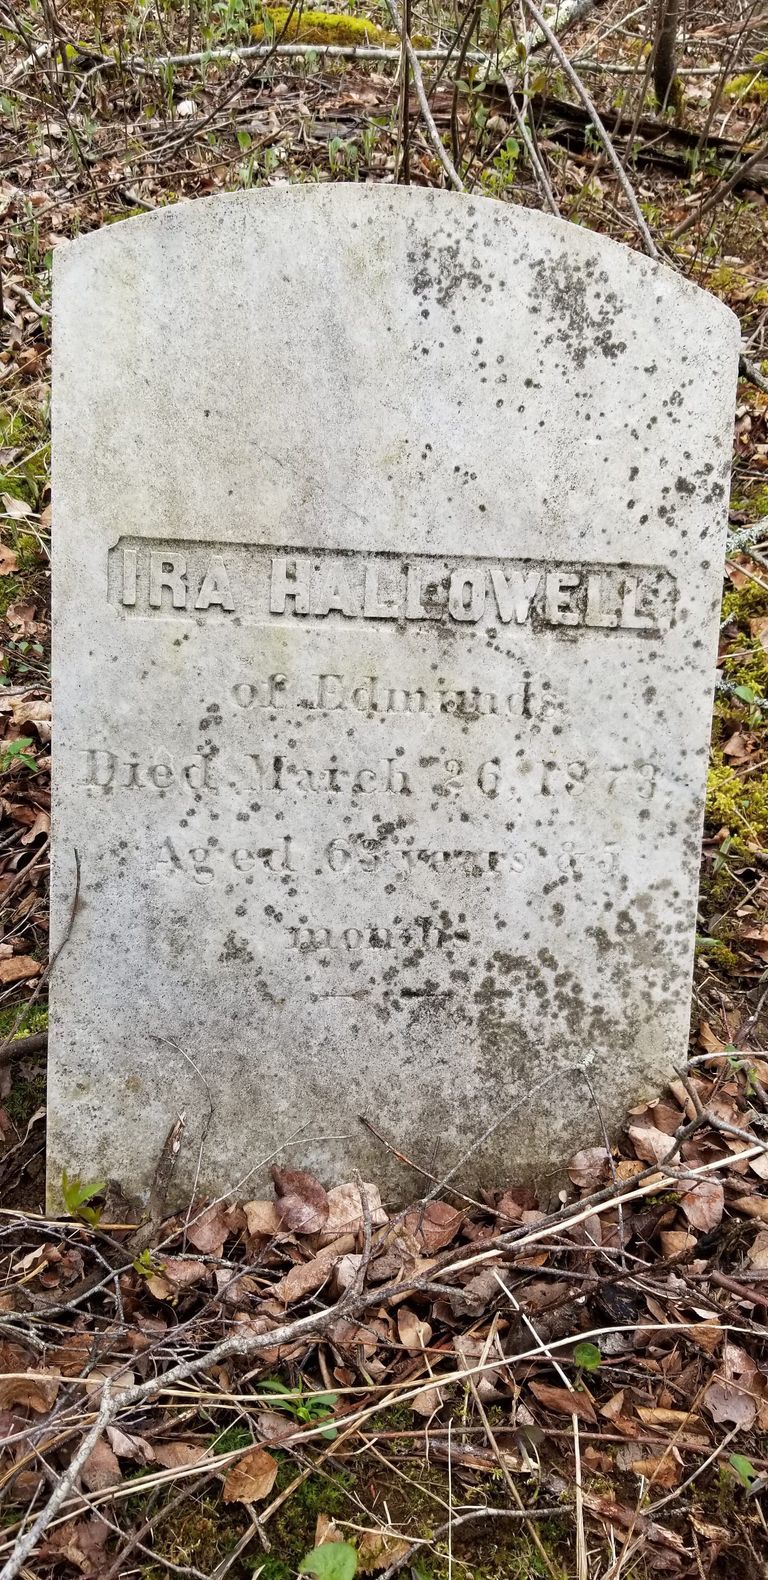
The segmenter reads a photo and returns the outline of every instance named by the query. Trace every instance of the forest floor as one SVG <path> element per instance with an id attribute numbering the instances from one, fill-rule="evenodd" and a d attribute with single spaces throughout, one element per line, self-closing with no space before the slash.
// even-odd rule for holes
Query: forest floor
<path id="1" fill-rule="evenodd" d="M 765 1322 L 768 1292 L 768 729 L 768 24 L 749 0 L 689 0 L 681 14 L 677 78 L 663 110 L 653 93 L 652 4 L 598 0 L 569 28 L 553 25 L 602 117 L 661 258 L 723 299 L 741 318 L 744 352 L 734 432 L 734 472 L 711 751 L 689 1064 L 657 1103 L 630 1115 L 620 1143 L 579 1152 L 554 1213 L 511 1178 L 476 1202 L 414 1172 L 414 1207 L 387 1217 L 375 1187 L 276 1170 L 274 1201 L 191 1203 L 185 1215 L 165 1216 L 160 1181 L 149 1222 L 139 1226 L 95 1182 L 65 1181 L 70 1216 L 50 1220 L 43 1208 L 49 820 L 50 266 L 54 248 L 82 231 L 219 190 L 316 181 L 447 182 L 414 88 L 404 84 L 398 8 L 333 1 L 329 12 L 232 0 L 94 0 L 90 8 L 61 0 L 0 0 L 0 621 L 3 627 L 0 684 L 0 1176 L 3 1283 L 0 1289 L 0 1574 L 291 1579 L 300 1569 L 331 1580 L 367 1573 L 430 1580 L 528 1577 L 765 1576 L 768 1565 L 768 1367 Z M 507 203 L 542 206 L 542 170 L 562 217 L 638 247 L 642 238 L 590 112 L 560 58 L 525 29 L 526 5 L 501 10 L 469 0 L 414 0 L 406 12 L 414 42 L 445 57 L 421 62 L 437 131 L 464 187 Z"/>

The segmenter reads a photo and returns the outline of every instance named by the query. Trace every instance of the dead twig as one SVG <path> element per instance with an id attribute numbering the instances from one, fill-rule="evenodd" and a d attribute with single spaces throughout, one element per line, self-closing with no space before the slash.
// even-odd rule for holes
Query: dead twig
<path id="1" fill-rule="evenodd" d="M 395 30 L 402 36 L 423 120 L 434 151 L 452 187 L 459 192 L 464 192 L 465 188 L 441 139 L 428 100 L 418 55 L 407 32 L 395 0 L 385 0 Z"/>
<path id="2" fill-rule="evenodd" d="M 658 260 L 660 255 L 646 223 L 632 186 L 601 118 L 586 88 L 548 23 L 533 0 L 523 0 L 524 5 L 537 24 L 553 51 L 561 67 L 577 93 L 589 115 L 628 203 L 646 251 L 651 258 Z"/>

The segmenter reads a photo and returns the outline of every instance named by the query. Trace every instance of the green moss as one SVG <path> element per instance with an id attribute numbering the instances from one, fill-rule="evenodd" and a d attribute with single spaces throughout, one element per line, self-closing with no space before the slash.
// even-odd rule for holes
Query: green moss
<path id="1" fill-rule="evenodd" d="M 768 77 L 754 71 L 747 71 L 727 81 L 724 86 L 723 91 L 724 96 L 732 98 L 738 98 L 742 96 L 752 99 L 764 100 L 768 99 Z"/>
<path id="2" fill-rule="evenodd" d="M 251 1431 L 243 1426 L 233 1425 L 211 1439 L 208 1448 L 216 1454 L 225 1454 L 240 1449 L 245 1449 L 253 1445 L 253 1437 Z"/>
<path id="3" fill-rule="evenodd" d="M 179 1566 L 198 1569 L 209 1575 L 227 1557 L 241 1536 L 247 1521 L 246 1512 L 237 1505 L 222 1505 L 214 1495 L 201 1496 L 181 1505 L 166 1522 L 158 1522 L 154 1543 L 156 1552 Z M 168 1569 L 150 1565 L 141 1571 L 145 1580 L 167 1580 Z"/>
<path id="4" fill-rule="evenodd" d="M 714 294 L 721 298 L 727 298 L 730 293 L 743 289 L 745 276 L 741 270 L 730 265 L 720 264 L 715 269 L 706 269 L 706 287 Z"/>
<path id="5" fill-rule="evenodd" d="M 16 575 L 11 575 L 4 577 L 0 577 L 0 619 L 5 619 L 8 610 L 22 595 L 22 589 Z"/>
<path id="6" fill-rule="evenodd" d="M 265 1558 L 251 1559 L 246 1562 L 246 1569 L 254 1572 L 258 1571 L 259 1580 L 293 1580 L 295 1569 L 283 1560 L 269 1553 Z"/>
<path id="7" fill-rule="evenodd" d="M 270 1553 L 261 1552 L 257 1540 L 231 1572 L 233 1580 L 258 1571 L 262 1580 L 293 1580 L 303 1557 L 314 1547 L 318 1515 L 365 1525 L 361 1511 L 369 1506 L 374 1482 L 397 1529 L 427 1538 L 444 1519 L 448 1492 L 446 1470 L 423 1460 L 414 1463 L 412 1443 L 395 1439 L 381 1444 L 394 1467 L 390 1473 L 382 1462 L 361 1455 L 341 1466 L 328 1459 L 323 1469 L 302 1482 L 268 1522 Z M 235 1505 L 225 1505 L 212 1494 L 191 1499 L 155 1528 L 155 1550 L 173 1563 L 211 1573 L 233 1547 L 248 1524 L 246 1511 Z M 474 1580 L 530 1580 L 534 1576 L 550 1574 L 529 1535 L 511 1522 L 468 1527 L 454 1542 L 454 1575 L 460 1559 L 462 1571 Z M 557 1575 L 570 1572 L 565 1559 L 569 1537 L 569 1518 L 548 1520 L 537 1527 Z M 447 1555 L 427 1549 L 411 1567 L 420 1580 L 449 1580 Z M 274 1493 L 284 1491 L 296 1477 L 297 1465 L 287 1456 L 280 1465 Z M 504 1502 L 504 1489 L 497 1472 L 483 1480 L 490 1500 Z M 145 1517 L 144 1503 L 132 1498 L 126 1513 L 135 1521 Z M 160 1580 L 161 1570 L 151 1565 L 142 1571 L 146 1580 Z M 400 1457 L 403 1461 L 403 1475 L 395 1474 Z M 353 1541 L 354 1532 L 344 1532 Z"/>
<path id="8" fill-rule="evenodd" d="M 727 645 L 721 664 L 721 673 L 731 688 L 741 688 L 741 695 L 719 693 L 716 697 L 714 712 L 713 743 L 714 751 L 708 814 L 713 821 L 718 814 L 715 805 L 729 803 L 729 816 L 724 820 L 729 828 L 731 815 L 742 827 L 745 815 L 750 824 L 763 824 L 766 787 L 764 775 L 752 773 L 742 777 L 717 757 L 716 748 L 724 746 L 734 729 L 764 727 L 765 711 L 755 706 L 752 700 L 768 700 L 768 654 L 751 629 L 751 621 L 768 616 L 768 593 L 751 580 L 741 588 L 727 590 L 721 603 Z"/>
<path id="9" fill-rule="evenodd" d="M 5 1101 L 6 1112 L 18 1130 L 24 1130 L 34 1113 L 46 1105 L 46 1070 L 42 1069 L 29 1078 L 15 1077 L 12 1082 L 11 1090 Z"/>
<path id="10" fill-rule="evenodd" d="M 275 1554 L 291 1560 L 296 1568 L 304 1554 L 313 1548 L 318 1515 L 322 1513 L 329 1518 L 355 1518 L 359 1510 L 353 1499 L 355 1477 L 345 1469 L 335 1469 L 329 1464 L 326 1474 L 312 1475 L 302 1482 L 276 1513 L 270 1525 L 270 1538 Z M 275 1489 L 276 1493 L 284 1489 L 295 1478 L 296 1466 L 287 1460 L 280 1468 Z"/>
<path id="11" fill-rule="evenodd" d="M 35 1004 L 24 1011 L 23 1017 L 15 1033 L 16 1038 L 47 1030 L 48 1026 L 48 1006 Z M 11 1032 L 22 1007 L 18 1005 L 0 1010 L 0 1040 L 7 1038 Z"/>
<path id="12" fill-rule="evenodd" d="M 382 28 L 363 17 L 356 17 L 342 13 L 307 10 L 298 10 L 292 14 L 289 6 L 264 6 L 262 10 L 262 22 L 255 24 L 251 30 L 253 39 L 272 41 L 279 38 L 281 42 L 300 42 L 310 44 L 367 45 L 396 47 L 400 41 L 398 35 Z M 421 36 L 414 36 L 413 40 L 415 47 L 428 47 L 431 40 Z"/>
<path id="13" fill-rule="evenodd" d="M 734 768 L 723 760 L 721 751 L 714 749 L 707 783 L 706 816 L 711 826 L 716 829 L 727 828 L 732 836 L 733 853 L 749 854 L 748 844 L 765 845 L 768 840 L 768 772 L 741 777 Z"/>
<path id="14" fill-rule="evenodd" d="M 697 936 L 695 948 L 696 958 L 703 958 L 707 965 L 727 974 L 738 974 L 742 968 L 738 957 L 722 939 Z M 732 886 L 729 879 L 729 893 Z"/>
<path id="15" fill-rule="evenodd" d="M 50 468 L 50 438 L 47 412 L 36 407 L 30 411 L 0 406 L 0 449 L 15 452 L 10 464 L 0 470 L 0 492 L 23 501 L 37 511 L 42 507 L 42 499 L 49 480 Z M 31 535 L 23 533 L 23 523 L 20 523 L 20 535 L 30 537 L 32 545 L 36 541 Z"/>
<path id="16" fill-rule="evenodd" d="M 734 480 L 730 504 L 732 510 L 745 518 L 744 525 L 760 524 L 768 513 L 768 485 L 764 483 L 755 483 L 753 479 L 745 480 Z M 768 291 L 765 298 L 768 302 Z M 768 371 L 768 362 L 765 369 Z"/>
<path id="17" fill-rule="evenodd" d="M 41 1052 L 41 1065 L 24 1066 L 33 1073 L 21 1075 L 17 1066 L 11 1065 L 12 1082 L 11 1089 L 5 1101 L 6 1111 L 17 1129 L 23 1131 L 34 1113 L 46 1104 L 46 1077 L 44 1057 Z M 20 1037 L 48 1029 L 48 1011 L 46 1006 L 35 1005 L 25 1012 L 14 1036 Z M 12 1030 L 20 1013 L 20 1006 L 0 1010 L 0 1040 L 7 1038 Z"/>
<path id="18" fill-rule="evenodd" d="M 746 635 L 750 635 L 750 621 L 768 613 L 768 592 L 760 588 L 756 582 L 749 581 L 740 589 L 729 589 L 724 595 L 722 603 L 722 620 L 729 620 Z M 766 672 L 768 675 L 768 654 L 766 660 Z"/>

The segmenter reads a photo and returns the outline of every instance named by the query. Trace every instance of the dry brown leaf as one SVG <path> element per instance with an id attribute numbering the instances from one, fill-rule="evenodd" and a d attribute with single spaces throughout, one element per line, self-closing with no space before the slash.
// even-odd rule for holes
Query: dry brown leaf
<path id="1" fill-rule="evenodd" d="M 228 1503 L 236 1501 L 247 1503 L 259 1501 L 267 1496 L 273 1487 L 279 1468 L 277 1460 L 266 1450 L 257 1446 L 246 1452 L 230 1469 L 225 1480 L 223 1490 L 223 1500 Z"/>
<path id="2" fill-rule="evenodd" d="M 686 1217 L 693 1228 L 704 1232 L 712 1230 L 720 1223 L 724 1208 L 724 1189 L 721 1182 L 713 1178 L 707 1178 L 698 1181 L 681 1196 L 680 1205 Z"/>
<path id="3" fill-rule="evenodd" d="M 81 1478 L 88 1491 L 97 1492 L 122 1483 L 122 1475 L 116 1454 L 106 1441 L 100 1440 L 95 1446 L 82 1467 Z"/>
<path id="4" fill-rule="evenodd" d="M 329 1208 L 327 1193 L 316 1177 L 307 1171 L 299 1170 L 285 1170 L 274 1165 L 271 1171 L 277 1196 L 277 1209 L 282 1225 L 297 1234 L 317 1234 L 322 1230 L 328 1218 Z"/>
<path id="5" fill-rule="evenodd" d="M 660 1163 L 669 1155 L 672 1144 L 669 1134 L 652 1126 L 641 1126 L 633 1125 L 628 1128 L 628 1133 L 639 1158 L 648 1163 Z"/>
<path id="6" fill-rule="evenodd" d="M 417 1351 L 424 1350 L 430 1343 L 432 1336 L 432 1328 L 429 1322 L 419 1316 L 410 1308 L 406 1305 L 401 1305 L 397 1313 L 397 1324 L 400 1341 L 408 1351 Z"/>
<path id="7" fill-rule="evenodd" d="M 21 838 L 21 845 L 26 846 L 34 842 L 35 839 L 43 835 L 49 834 L 51 826 L 49 814 L 43 810 L 38 810 L 33 823 L 29 827 L 26 832 Z"/>
<path id="8" fill-rule="evenodd" d="M 20 520 L 34 514 L 32 507 L 24 500 L 16 496 L 3 492 L 0 497 L 5 513 L 12 519 Z"/>
<path id="9" fill-rule="evenodd" d="M 257 1293 L 260 1287 L 259 1282 L 255 1275 L 247 1273 L 237 1274 L 231 1267 L 219 1267 L 214 1270 L 218 1299 L 225 1305 L 239 1305 L 251 1295 Z"/>
<path id="10" fill-rule="evenodd" d="M 332 1518 L 323 1513 L 318 1513 L 315 1532 L 314 1546 L 317 1547 L 331 1543 L 345 1542 L 346 1538 L 337 1528 Z"/>
<path id="11" fill-rule="evenodd" d="M 15 551 L 0 543 L 0 576 L 7 576 L 13 574 L 18 570 L 18 557 Z"/>
<path id="12" fill-rule="evenodd" d="M 757 638 L 764 650 L 768 651 L 768 617 L 761 616 L 750 619 L 749 624 L 750 634 Z"/>
<path id="13" fill-rule="evenodd" d="M 135 1382 L 135 1374 L 123 1362 L 104 1362 L 93 1367 L 86 1378 L 84 1384 L 86 1393 L 96 1398 L 101 1395 L 105 1382 L 109 1383 L 111 1396 L 116 1399 L 124 1392 L 133 1387 Z"/>
<path id="14" fill-rule="evenodd" d="M 654 1425 L 667 1425 L 674 1428 L 686 1426 L 693 1430 L 701 1430 L 703 1425 L 701 1418 L 690 1412 L 660 1406 L 650 1407 L 645 1407 L 637 1405 L 637 1413 L 639 1417 L 645 1424 Z"/>
<path id="15" fill-rule="evenodd" d="M 706 1054 L 723 1054 L 728 1045 L 711 1028 L 710 1021 L 699 1021 L 697 1034 L 698 1044 Z"/>
<path id="16" fill-rule="evenodd" d="M 297 1264 L 273 1287 L 273 1294 L 286 1305 L 290 1305 L 314 1292 L 323 1285 L 342 1256 L 348 1254 L 354 1247 L 354 1236 L 343 1236 L 325 1248 L 307 1262 Z"/>
<path id="17" fill-rule="evenodd" d="M 333 1282 L 335 1294 L 340 1294 L 349 1289 L 358 1276 L 362 1258 L 361 1253 L 350 1253 L 340 1258 L 333 1271 Z"/>
<path id="18" fill-rule="evenodd" d="M 356 1538 L 358 1555 L 358 1572 L 363 1574 L 371 1573 L 389 1566 L 405 1556 L 411 1549 L 412 1543 L 407 1539 L 397 1536 L 393 1531 L 368 1529 Z"/>
<path id="19" fill-rule="evenodd" d="M 670 1259 L 686 1254 L 694 1249 L 697 1243 L 696 1236 L 689 1230 L 669 1230 L 660 1232 L 660 1240 L 662 1252 L 665 1258 Z"/>
<path id="20" fill-rule="evenodd" d="M 641 1513 L 634 1507 L 620 1504 L 604 1496 L 584 1489 L 582 1496 L 585 1507 L 600 1517 L 623 1527 L 641 1531 L 650 1541 L 660 1544 L 679 1554 L 685 1552 L 684 1538 L 676 1532 L 671 1531 Z"/>
<path id="21" fill-rule="evenodd" d="M 127 1459 L 140 1464 L 151 1463 L 155 1458 L 155 1451 L 151 1444 L 142 1437 L 128 1434 L 111 1424 L 107 1429 L 107 1435 L 111 1447 L 118 1458 Z"/>
<path id="22" fill-rule="evenodd" d="M 207 1458 L 207 1451 L 204 1446 L 182 1441 L 174 1441 L 154 1444 L 154 1457 L 158 1464 L 167 1469 L 175 1469 L 198 1464 Z"/>
<path id="23" fill-rule="evenodd" d="M 744 1430 L 751 1428 L 755 1421 L 761 1401 L 762 1384 L 756 1364 L 741 1347 L 730 1342 L 725 1342 L 720 1367 L 715 1379 L 704 1392 L 704 1405 L 717 1423 L 728 1423 Z"/>
<path id="24" fill-rule="evenodd" d="M 756 1218 L 768 1223 L 768 1198 L 755 1195 L 748 1195 L 738 1198 L 731 1204 L 735 1209 L 750 1217 Z"/>
<path id="25" fill-rule="evenodd" d="M 437 1200 L 427 1203 L 425 1207 L 417 1206 L 406 1213 L 404 1220 L 405 1228 L 413 1237 L 420 1249 L 430 1255 L 448 1245 L 458 1233 L 463 1221 L 463 1213 L 444 1202 Z"/>
<path id="26" fill-rule="evenodd" d="M 625 1393 L 623 1389 L 617 1392 L 603 1405 L 599 1409 L 599 1414 L 609 1421 L 613 1421 L 622 1414 L 624 1405 Z"/>
<path id="27" fill-rule="evenodd" d="M 737 729 L 729 738 L 722 747 L 723 756 L 730 758 L 733 763 L 747 762 L 754 754 L 754 736 Z"/>
<path id="28" fill-rule="evenodd" d="M 51 700 L 39 699 L 18 699 L 12 705 L 12 716 L 14 725 L 20 729 L 31 723 L 35 726 L 42 740 L 49 741 L 51 736 L 50 723 L 52 715 Z"/>
<path id="29" fill-rule="evenodd" d="M 104 1548 L 110 1533 L 109 1526 L 95 1515 L 91 1520 L 69 1521 L 51 1532 L 40 1550 L 40 1556 L 45 1560 L 65 1561 L 86 1576 L 103 1574 L 105 1564 Z"/>
<path id="30" fill-rule="evenodd" d="M 726 561 L 726 570 L 729 578 L 735 589 L 740 590 L 750 584 L 750 576 L 749 563 L 743 556 L 735 555 Z M 748 568 L 740 569 L 740 561 Z"/>
<path id="31" fill-rule="evenodd" d="M 500 1216 L 512 1222 L 519 1223 L 522 1219 L 523 1208 L 515 1192 L 508 1191 L 503 1194 L 499 1200 L 496 1209 Z"/>
<path id="32" fill-rule="evenodd" d="M 359 1324 L 339 1317 L 327 1331 L 335 1346 L 348 1354 L 360 1351 L 366 1359 L 374 1354 L 378 1344 L 378 1336 L 370 1322 L 364 1322 Z"/>
<path id="33" fill-rule="evenodd" d="M 657 1457 L 632 1460 L 627 1468 L 634 1473 L 644 1477 L 658 1486 L 665 1487 L 673 1487 L 679 1484 L 681 1477 L 681 1468 L 673 1450 Z"/>
<path id="34" fill-rule="evenodd" d="M 274 1445 L 278 1445 L 293 1437 L 299 1429 L 296 1422 L 289 1419 L 275 1411 L 267 1410 L 256 1415 L 255 1422 L 256 1428 L 260 1436 Z"/>
<path id="35" fill-rule="evenodd" d="M 163 1259 L 161 1271 L 149 1275 L 146 1280 L 146 1285 L 155 1298 L 163 1300 L 173 1300 L 181 1291 L 202 1281 L 208 1277 L 208 1269 L 204 1263 L 196 1259 L 167 1257 Z"/>
<path id="36" fill-rule="evenodd" d="M 94 1342 L 94 1335 L 79 1332 L 68 1335 L 65 1343 L 50 1351 L 50 1364 L 53 1369 L 67 1376 L 76 1376 L 80 1374 L 90 1356 Z"/>
<path id="37" fill-rule="evenodd" d="M 30 956 L 17 955 L 10 959 L 0 960 L 0 984 L 11 984 L 38 976 L 42 968 L 39 962 Z"/>
<path id="38" fill-rule="evenodd" d="M 756 1236 L 747 1254 L 747 1258 L 751 1266 L 757 1270 L 768 1269 L 768 1230 L 760 1230 Z"/>
<path id="39" fill-rule="evenodd" d="M 221 1256 L 227 1238 L 246 1224 L 242 1212 L 225 1206 L 221 1203 L 216 1203 L 195 1217 L 186 1228 L 186 1237 L 195 1249 L 205 1254 Z"/>
<path id="40" fill-rule="evenodd" d="M 580 1189 L 590 1191 L 595 1190 L 608 1180 L 610 1171 L 609 1155 L 605 1146 L 596 1146 L 578 1151 L 568 1164 L 568 1174 L 573 1184 Z"/>
<path id="41" fill-rule="evenodd" d="M 722 1327 L 719 1318 L 712 1312 L 698 1311 L 701 1321 L 690 1325 L 687 1331 L 687 1336 L 702 1349 L 713 1355 L 720 1347 L 723 1337 Z"/>
<path id="42" fill-rule="evenodd" d="M 546 1409 L 569 1416 L 576 1415 L 579 1419 L 597 1425 L 596 1411 L 590 1396 L 584 1392 L 571 1390 L 542 1382 L 531 1382 L 529 1386 L 535 1397 Z"/>
<path id="43" fill-rule="evenodd" d="M 343 1234 L 359 1235 L 363 1231 L 364 1221 L 360 1190 L 356 1183 L 351 1182 L 330 1189 L 327 1193 L 328 1215 L 320 1237 L 320 1247 Z M 389 1221 L 383 1209 L 379 1190 L 374 1184 L 364 1182 L 363 1188 L 366 1194 L 372 1229 L 382 1227 Z"/>
<path id="44" fill-rule="evenodd" d="M 438 1386 L 428 1386 L 419 1391 L 410 1402 L 411 1410 L 424 1417 L 431 1417 L 442 1404 L 444 1397 L 443 1391 Z"/>
<path id="45" fill-rule="evenodd" d="M 243 1208 L 246 1218 L 248 1233 L 252 1236 L 264 1236 L 270 1238 L 285 1232 L 276 1204 L 270 1200 L 255 1200 L 245 1203 Z"/>
<path id="46" fill-rule="evenodd" d="M 60 1386 L 60 1379 L 55 1373 L 44 1368 L 24 1370 L 14 1367 L 13 1371 L 0 1376 L 0 1409 L 6 1410 L 16 1406 L 28 1408 L 39 1414 L 44 1414 L 54 1405 Z"/>

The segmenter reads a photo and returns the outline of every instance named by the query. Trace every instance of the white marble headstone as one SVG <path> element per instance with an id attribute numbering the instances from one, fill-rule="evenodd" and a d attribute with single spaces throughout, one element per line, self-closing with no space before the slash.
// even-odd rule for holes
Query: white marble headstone
<path id="1" fill-rule="evenodd" d="M 62 1168 L 146 1194 L 166 1132 L 185 1115 L 174 1192 L 224 1192 L 274 1155 L 338 1182 L 356 1167 L 406 1197 L 420 1189 L 358 1117 L 431 1174 L 469 1184 L 553 1173 L 572 1149 L 600 1135 L 594 1096 L 609 1127 L 668 1076 L 685 1048 L 738 344 L 738 322 L 721 304 L 670 271 L 589 231 L 502 203 L 421 190 L 334 185 L 253 192 L 186 203 L 100 230 L 55 253 L 55 858 L 52 947 L 67 933 L 80 857 L 80 900 L 52 981 L 49 1189 L 55 1200 Z"/>

